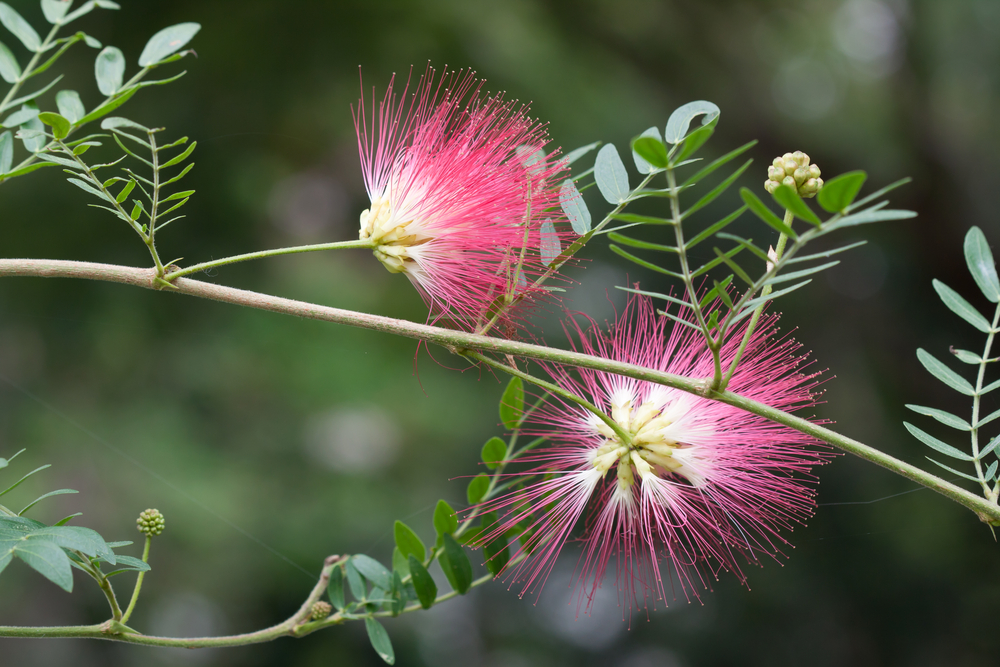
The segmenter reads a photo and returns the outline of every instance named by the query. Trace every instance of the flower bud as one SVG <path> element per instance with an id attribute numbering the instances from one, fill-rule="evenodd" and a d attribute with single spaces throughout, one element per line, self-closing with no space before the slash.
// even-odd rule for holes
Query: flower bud
<path id="1" fill-rule="evenodd" d="M 773 193 L 781 183 L 795 189 L 802 198 L 814 197 L 823 185 L 823 181 L 820 177 L 821 172 L 818 166 L 810 163 L 810 156 L 800 151 L 792 153 L 788 153 L 776 158 L 768 168 L 768 179 L 764 185 L 766 192 Z"/>
<path id="2" fill-rule="evenodd" d="M 160 535 L 163 531 L 165 526 L 165 520 L 162 514 L 156 509 L 147 509 L 140 514 L 137 520 L 137 527 L 139 531 L 149 537 Z"/>
<path id="3" fill-rule="evenodd" d="M 332 612 L 332 606 L 330 603 L 323 601 L 316 601 L 311 608 L 311 619 L 315 621 L 319 621 L 328 617 Z"/>

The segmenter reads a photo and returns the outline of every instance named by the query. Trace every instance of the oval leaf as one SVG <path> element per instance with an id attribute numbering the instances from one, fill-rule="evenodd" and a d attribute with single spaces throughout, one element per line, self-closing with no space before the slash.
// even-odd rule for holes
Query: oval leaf
<path id="1" fill-rule="evenodd" d="M 394 536 L 396 545 L 404 557 L 412 555 L 416 556 L 422 562 L 426 556 L 426 547 L 416 533 L 409 526 L 402 522 L 397 520 L 394 525 Z"/>
<path id="2" fill-rule="evenodd" d="M 467 488 L 467 497 L 470 505 L 475 505 L 481 502 L 487 493 L 490 479 L 488 475 L 484 474 L 479 474 L 471 480 Z"/>
<path id="3" fill-rule="evenodd" d="M 351 557 L 351 561 L 359 573 L 376 586 L 383 589 L 389 589 L 392 583 L 391 572 L 380 563 L 374 559 L 364 554 L 357 554 Z"/>
<path id="4" fill-rule="evenodd" d="M 11 131 L 6 131 L 0 134 L 0 174 L 5 174 L 11 170 L 13 158 L 13 137 Z"/>
<path id="5" fill-rule="evenodd" d="M 960 317 L 965 320 L 984 333 L 988 333 L 991 328 L 990 324 L 986 318 L 981 314 L 968 302 L 956 292 L 939 280 L 933 279 L 932 284 L 936 292 L 947 307 Z"/>
<path id="6" fill-rule="evenodd" d="M 677 144 L 687 135 L 691 122 L 697 117 L 703 114 L 702 125 L 707 125 L 721 114 L 718 106 L 710 102 L 702 100 L 688 103 L 675 110 L 668 119 L 665 131 L 665 142 L 672 144 Z"/>
<path id="7" fill-rule="evenodd" d="M 849 206 L 854 200 L 867 178 L 866 172 L 858 170 L 840 175 L 826 182 L 820 190 L 817 196 L 818 202 L 823 209 L 831 213 L 841 212 Z"/>
<path id="8" fill-rule="evenodd" d="M 331 573 L 327 589 L 329 601 L 336 609 L 341 610 L 345 607 L 344 577 L 343 568 L 339 565 L 335 567 Z"/>
<path id="9" fill-rule="evenodd" d="M 649 128 L 632 141 L 632 153 L 636 168 L 641 174 L 649 174 L 655 169 L 661 169 L 667 166 L 667 153 L 658 128 L 654 126 Z"/>
<path id="10" fill-rule="evenodd" d="M 373 648 L 386 663 L 392 665 L 395 661 L 394 651 L 389 637 L 384 627 L 376 620 L 370 617 L 365 617 L 365 625 L 369 639 Z"/>
<path id="11" fill-rule="evenodd" d="M 30 24 L 15 10 L 6 3 L 0 1 L 0 22 L 13 34 L 20 40 L 29 51 L 37 52 L 41 46 L 41 42 L 38 34 Z"/>
<path id="12" fill-rule="evenodd" d="M 500 463 L 505 459 L 507 451 L 507 445 L 500 437 L 493 437 L 485 443 L 481 451 L 481 456 L 484 463 L 491 469 L 496 469 Z"/>
<path id="13" fill-rule="evenodd" d="M 795 190 L 787 185 L 781 183 L 772 194 L 773 198 L 784 208 L 792 213 L 796 217 L 817 226 L 821 225 L 820 219 L 809 209 L 807 204 L 803 201 Z"/>
<path id="14" fill-rule="evenodd" d="M 168 27 L 155 34 L 146 44 L 139 58 L 138 64 L 142 67 L 147 67 L 155 64 L 184 47 L 195 35 L 201 28 L 199 23 L 187 22 Z"/>
<path id="15" fill-rule="evenodd" d="M 561 253 L 562 250 L 560 241 L 554 225 L 550 219 L 545 219 L 542 224 L 540 231 L 540 246 L 539 250 L 542 262 L 545 266 L 549 266 Z"/>
<path id="16" fill-rule="evenodd" d="M 57 139 L 62 139 L 66 137 L 71 127 L 70 121 L 62 115 L 51 112 L 43 112 L 38 115 L 38 119 L 53 129 L 53 136 Z"/>
<path id="17" fill-rule="evenodd" d="M 524 404 L 524 392 L 522 379 L 518 377 L 513 377 L 509 382 L 501 398 L 499 406 L 500 417 L 505 427 L 512 430 L 517 427 L 523 414 Z"/>
<path id="18" fill-rule="evenodd" d="M 591 215 L 588 208 L 575 184 L 571 179 L 566 179 L 560 187 L 560 204 L 570 222 L 573 229 L 578 235 L 583 235 L 591 231 Z"/>
<path id="19" fill-rule="evenodd" d="M 65 15 L 73 2 L 63 0 L 41 0 L 41 8 L 46 19 L 49 23 L 54 24 L 58 23 Z"/>
<path id="20" fill-rule="evenodd" d="M 433 517 L 433 521 L 436 532 L 440 535 L 454 533 L 458 527 L 458 520 L 455 512 L 447 502 L 439 499 Z"/>
<path id="21" fill-rule="evenodd" d="M 418 599 L 423 609 L 429 609 L 434 604 L 437 594 L 437 587 L 430 574 L 421 562 L 411 555 L 408 560 L 411 578 Z"/>
<path id="22" fill-rule="evenodd" d="M 982 231 L 974 225 L 965 236 L 964 251 L 968 267 L 977 284 L 987 299 L 995 303 L 1000 302 L 1000 284 L 991 250 Z"/>
<path id="23" fill-rule="evenodd" d="M 439 563 L 453 589 L 460 594 L 465 594 L 470 588 L 472 581 L 472 566 L 467 554 L 451 535 L 445 534 L 443 538 L 444 551 L 439 558 Z"/>
<path id="24" fill-rule="evenodd" d="M 904 422 L 904 425 L 911 434 L 926 445 L 945 455 L 959 460 L 968 461 L 974 461 L 972 457 L 957 449 L 932 436 L 911 424 Z"/>
<path id="25" fill-rule="evenodd" d="M 600 192 L 610 204 L 622 204 L 628 197 L 630 190 L 627 172 L 617 150 L 613 144 L 606 144 L 599 150 L 595 163 L 594 175 Z"/>
<path id="26" fill-rule="evenodd" d="M 910 404 L 906 404 L 907 408 L 925 416 L 930 416 L 942 423 L 954 429 L 966 431 L 971 431 L 972 427 L 967 421 L 957 416 L 947 412 L 933 408 Z"/>
<path id="27" fill-rule="evenodd" d="M 95 76 L 100 92 L 107 96 L 112 96 L 121 88 L 125 66 L 125 59 L 120 49 L 112 46 L 107 46 L 98 55 L 95 62 Z"/>
<path id="28" fill-rule="evenodd" d="M 15 57 L 6 45 L 0 41 L 0 76 L 8 83 L 15 83 L 21 74 L 21 69 Z"/>
<path id="29" fill-rule="evenodd" d="M 917 350 L 917 355 L 919 360 L 926 369 L 939 380 L 958 392 L 971 396 L 975 394 L 973 386 L 965 379 L 938 360 L 932 355 L 921 348 Z"/>
<path id="30" fill-rule="evenodd" d="M 75 123 L 85 116 L 85 109 L 77 92 L 72 90 L 61 90 L 56 95 L 56 102 L 60 114 L 68 119 L 71 123 Z"/>

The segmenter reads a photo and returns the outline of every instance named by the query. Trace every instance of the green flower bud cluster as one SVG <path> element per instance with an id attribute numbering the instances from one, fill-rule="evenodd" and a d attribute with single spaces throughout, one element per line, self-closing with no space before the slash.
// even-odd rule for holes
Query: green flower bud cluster
<path id="1" fill-rule="evenodd" d="M 311 620 L 318 621 L 327 618 L 332 612 L 333 607 L 330 603 L 323 601 L 317 601 L 312 605 L 311 612 Z"/>
<path id="2" fill-rule="evenodd" d="M 801 197 L 806 198 L 814 197 L 823 186 L 823 181 L 820 177 L 821 173 L 818 166 L 810 163 L 810 159 L 808 155 L 800 151 L 792 153 L 786 153 L 782 156 L 774 159 L 773 163 L 768 169 L 768 180 L 763 184 L 768 193 L 773 193 L 779 185 L 784 184 L 796 190 Z"/>
<path id="3" fill-rule="evenodd" d="M 147 509 L 140 514 L 137 520 L 137 527 L 139 531 L 149 537 L 160 535 L 163 531 L 165 526 L 165 520 L 162 514 L 156 509 Z"/>

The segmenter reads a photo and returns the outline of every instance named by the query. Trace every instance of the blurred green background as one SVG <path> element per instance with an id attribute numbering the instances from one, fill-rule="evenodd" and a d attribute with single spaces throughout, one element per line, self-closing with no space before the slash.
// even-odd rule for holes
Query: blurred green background
<path id="1" fill-rule="evenodd" d="M 433 65 L 477 69 L 489 88 L 532 103 L 533 113 L 549 123 L 553 145 L 568 149 L 600 139 L 620 146 L 691 99 L 711 99 L 723 109 L 718 131 L 703 153 L 713 157 L 756 137 L 746 184 L 760 191 L 771 158 L 789 150 L 805 150 L 828 176 L 859 167 L 869 171 L 871 187 L 912 175 L 914 183 L 893 195 L 893 205 L 919 210 L 918 219 L 844 234 L 870 243 L 782 303 L 782 326 L 813 352 L 814 369 L 829 369 L 818 414 L 847 434 L 919 465 L 927 452 L 900 425 L 905 417 L 944 438 L 945 433 L 901 406 L 913 402 L 967 414 L 966 400 L 929 378 L 914 358 L 917 346 L 946 358 L 948 345 L 981 350 L 981 335 L 945 309 L 931 291 L 931 278 L 943 280 L 986 309 L 962 262 L 961 239 L 973 223 L 1000 240 L 994 209 L 1000 168 L 995 110 L 1000 94 L 1000 4 L 994 0 L 818 0 L 788 1 L 628 0 L 215 1 L 175 0 L 169 3 L 125 2 L 121 12 L 94 11 L 78 27 L 124 51 L 131 68 L 149 35 L 177 21 L 201 22 L 187 76 L 169 87 L 146 89 L 124 108 L 126 117 L 198 140 L 187 217 L 162 234 L 161 254 L 189 263 L 268 247 L 355 238 L 358 215 L 366 205 L 349 106 L 359 95 L 358 65 L 368 86 L 383 88 L 391 73 Z M 16 499 L 54 488 L 79 488 L 80 495 L 50 499 L 33 514 L 48 522 L 75 511 L 110 540 L 137 538 L 134 519 L 147 506 L 164 511 L 168 530 L 157 541 L 134 625 L 149 633 L 186 635 L 251 631 L 287 618 L 310 587 L 312 574 L 327 554 L 363 552 L 387 559 L 393 519 L 404 518 L 429 540 L 433 503 L 441 496 L 460 506 L 481 445 L 500 428 L 495 405 L 503 387 L 492 376 L 457 371 L 447 353 L 419 354 L 410 340 L 108 284 L 34 279 L 0 280 L 0 372 L 17 387 L 0 382 L 0 456 L 27 448 L 3 479 L 52 462 Z M 628 667 L 754 665 L 996 665 L 1000 561 L 994 536 L 969 512 L 925 490 L 862 505 L 916 486 L 855 458 L 841 457 L 820 470 L 818 515 L 793 534 L 789 560 L 749 569 L 751 591 L 725 576 L 697 604 L 681 600 L 624 624 L 612 594 L 578 619 L 567 588 L 575 559 L 569 549 L 537 603 L 495 583 L 431 611 L 387 621 L 400 665 L 622 665 Z M 146 264 L 149 256 L 134 236 L 51 169 L 0 186 L 0 255 Z M 3 665 L 380 665 L 359 623 L 298 640 L 203 652 L 128 647 L 83 640 L 0 640 Z M 207 279 L 274 294 L 423 322 L 425 309 L 406 279 L 388 273 L 365 251 L 273 259 L 224 269 Z M 0 624 L 77 624 L 104 620 L 105 600 L 80 578 L 69 596 L 16 562 L 0 578 Z M 608 253 L 602 239 L 589 248 L 566 305 L 608 318 L 627 278 L 657 289 L 665 284 Z M 92 78 L 94 51 L 78 44 L 61 65 L 89 108 L 100 99 Z M 36 2 L 12 2 L 36 27 L 44 24 Z M 764 244 L 774 240 L 747 216 L 741 230 Z M 608 208 L 592 190 L 586 196 L 596 215 Z M 737 207 L 735 188 L 723 206 Z"/>

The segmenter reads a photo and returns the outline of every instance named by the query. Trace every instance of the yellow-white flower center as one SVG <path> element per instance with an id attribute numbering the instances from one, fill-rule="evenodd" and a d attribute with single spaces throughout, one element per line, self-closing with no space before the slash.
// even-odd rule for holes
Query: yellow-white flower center
<path id="1" fill-rule="evenodd" d="M 682 476 L 692 485 L 697 487 L 706 484 L 705 476 L 711 468 L 702 447 L 682 442 L 685 429 L 677 421 L 683 418 L 671 405 L 657 400 L 650 400 L 634 407 L 634 399 L 625 392 L 618 392 L 612 398 L 611 418 L 630 438 L 630 443 L 623 443 L 617 432 L 603 421 L 596 419 L 591 422 L 595 429 L 605 438 L 605 442 L 592 453 L 592 465 L 603 475 L 615 466 L 619 491 L 624 492 L 634 484 L 637 473 L 640 480 L 649 476 L 664 477 L 672 472 Z"/>
<path id="2" fill-rule="evenodd" d="M 372 240 L 376 244 L 373 251 L 375 255 L 391 273 L 404 272 L 412 268 L 412 263 L 417 258 L 414 248 L 432 239 L 421 231 L 420 226 L 414 219 L 399 220 L 387 196 L 375 198 L 370 208 L 363 211 L 360 217 L 360 240 Z"/>

